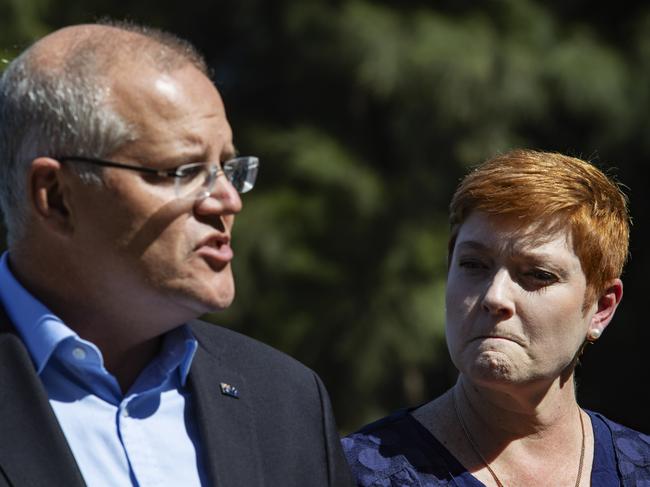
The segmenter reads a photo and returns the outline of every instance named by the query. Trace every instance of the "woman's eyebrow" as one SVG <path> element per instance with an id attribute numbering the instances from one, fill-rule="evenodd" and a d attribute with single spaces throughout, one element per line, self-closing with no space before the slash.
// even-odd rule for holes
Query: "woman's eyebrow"
<path id="1" fill-rule="evenodd" d="M 489 250 L 491 247 L 481 242 L 473 240 L 462 240 L 456 244 L 456 248 L 460 250 L 464 249 L 473 250 L 478 250 L 482 251 Z"/>

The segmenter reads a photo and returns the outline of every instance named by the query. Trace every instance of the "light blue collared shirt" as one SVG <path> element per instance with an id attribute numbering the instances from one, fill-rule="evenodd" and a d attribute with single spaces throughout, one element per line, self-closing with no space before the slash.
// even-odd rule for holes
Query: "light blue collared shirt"
<path id="1" fill-rule="evenodd" d="M 23 340 L 34 362 L 37 372 L 47 391 L 50 402 L 86 482 L 90 486 L 192 486 L 206 484 L 205 471 L 201 463 L 201 453 L 196 426 L 189 411 L 190 397 L 185 385 L 190 366 L 198 344 L 188 327 L 184 325 L 166 334 L 159 355 L 144 369 L 128 392 L 123 395 L 115 377 L 105 369 L 101 352 L 93 343 L 82 339 L 33 296 L 15 278 L 8 266 L 8 252 L 0 258 L 0 300 Z"/>

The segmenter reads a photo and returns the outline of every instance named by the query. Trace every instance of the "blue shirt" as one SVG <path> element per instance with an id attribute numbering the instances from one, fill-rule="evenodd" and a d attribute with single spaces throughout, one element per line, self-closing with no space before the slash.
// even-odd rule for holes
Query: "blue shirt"
<path id="1" fill-rule="evenodd" d="M 160 353 L 142 372 L 128 392 L 123 395 L 115 377 L 105 369 L 101 352 L 93 343 L 82 339 L 16 281 L 8 265 L 8 255 L 5 251 L 0 260 L 0 300 L 24 342 L 34 362 L 36 370 L 48 394 L 50 403 L 65 435 L 86 483 L 90 486 L 189 486 L 206 484 L 205 470 L 201 464 L 201 453 L 196 426 L 191 414 L 190 397 L 185 384 L 197 343 L 188 326 L 182 326 L 165 335 Z"/>

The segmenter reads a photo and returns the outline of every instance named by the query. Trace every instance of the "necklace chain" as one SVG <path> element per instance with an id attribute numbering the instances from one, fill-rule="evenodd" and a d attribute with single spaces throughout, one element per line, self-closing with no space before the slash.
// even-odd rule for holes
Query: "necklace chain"
<path id="1" fill-rule="evenodd" d="M 465 424 L 457 406 L 454 389 L 452 392 L 452 400 L 455 413 L 458 421 L 474 453 L 479 457 L 491 475 L 498 487 L 504 487 L 504 484 L 500 480 L 485 458 L 482 454 L 474 440 Z M 582 440 L 581 441 L 581 449 L 578 470 L 575 487 L 579 487 L 582 474 L 585 450 L 585 432 L 584 423 L 581 410 L 578 406 L 581 429 Z"/>

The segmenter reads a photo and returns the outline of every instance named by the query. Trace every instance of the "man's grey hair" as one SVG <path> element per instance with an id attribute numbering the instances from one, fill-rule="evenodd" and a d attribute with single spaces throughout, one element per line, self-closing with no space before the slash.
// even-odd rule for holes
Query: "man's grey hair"
<path id="1" fill-rule="evenodd" d="M 110 22 L 103 25 L 131 33 L 127 41 L 110 29 L 101 29 L 76 43 L 64 53 L 61 63 L 49 63 L 29 49 L 12 61 L 0 78 L 0 204 L 8 234 L 7 239 L 10 244 L 22 237 L 27 221 L 27 174 L 31 161 L 40 156 L 54 157 L 75 156 L 102 158 L 108 157 L 126 143 L 137 139 L 137 127 L 132 127 L 110 106 L 110 80 L 108 76 L 112 69 L 123 60 L 149 64 L 164 72 L 180 68 L 188 62 L 207 75 L 206 63 L 191 44 L 168 33 L 132 24 Z M 85 182 L 101 183 L 102 168 L 88 164 L 76 163 L 71 166 Z"/>

